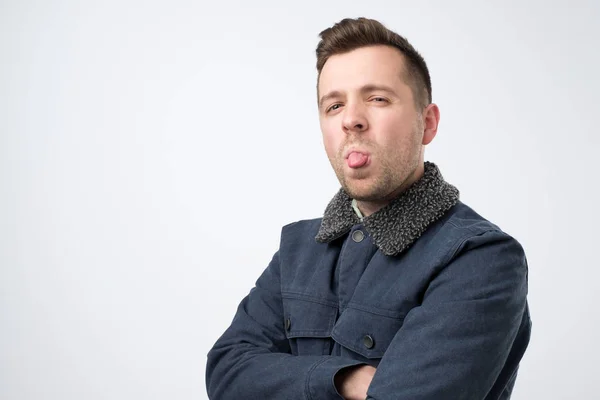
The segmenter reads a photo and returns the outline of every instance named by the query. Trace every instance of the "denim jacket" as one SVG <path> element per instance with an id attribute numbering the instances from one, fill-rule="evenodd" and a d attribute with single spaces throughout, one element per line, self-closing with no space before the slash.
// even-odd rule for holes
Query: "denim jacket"
<path id="1" fill-rule="evenodd" d="M 529 342 L 531 326 L 527 303 L 527 263 L 521 244 L 459 200 L 456 188 L 444 181 L 435 164 L 426 163 L 424 176 L 397 199 L 381 210 L 363 219 L 358 218 L 346 193 L 341 189 L 326 209 L 323 218 L 293 223 L 282 228 L 280 247 L 252 290 L 241 302 L 231 324 L 209 353 L 206 374 L 208 395 L 212 400 L 249 399 L 327 400 L 341 398 L 334 385 L 334 375 L 345 367 L 368 364 L 378 368 L 369 388 L 367 399 L 423 400 L 456 399 L 483 400 L 510 399 L 519 363 Z"/>

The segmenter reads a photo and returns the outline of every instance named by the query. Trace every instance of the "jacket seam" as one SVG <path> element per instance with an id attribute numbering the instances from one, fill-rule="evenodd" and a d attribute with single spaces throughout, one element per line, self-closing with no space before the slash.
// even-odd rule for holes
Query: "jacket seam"
<path id="1" fill-rule="evenodd" d="M 333 308 L 337 308 L 337 302 L 335 302 L 322 298 L 312 296 L 301 293 L 290 291 L 282 291 L 281 293 L 282 299 L 306 301 L 315 303 L 327 306 Z"/>
<path id="2" fill-rule="evenodd" d="M 474 230 L 469 227 L 465 227 L 469 232 L 459 238 L 456 243 L 448 253 L 448 256 L 443 260 L 442 265 L 447 265 L 451 260 L 455 258 L 458 252 L 468 240 L 477 237 L 479 237 L 491 232 L 502 232 L 494 228 L 492 228 L 479 232 Z M 452 225 L 457 228 L 462 229 L 466 229 L 456 225 L 451 221 L 447 221 Z"/>
<path id="3" fill-rule="evenodd" d="M 286 333 L 286 337 L 289 338 L 295 338 L 303 336 L 309 335 L 315 338 L 326 338 L 330 337 L 330 333 L 333 328 L 329 328 L 331 329 L 311 330 L 292 330 L 288 333 Z M 318 336 L 312 336 L 313 335 L 320 335 Z"/>
<path id="4" fill-rule="evenodd" d="M 317 367 L 324 363 L 329 359 L 326 358 L 324 359 L 319 361 L 314 364 L 311 367 L 308 372 L 305 384 L 305 397 L 309 400 L 313 400 L 313 398 L 310 392 L 310 379 L 312 375 L 312 374 Z"/>
<path id="5" fill-rule="evenodd" d="M 346 307 L 346 309 L 353 309 L 374 315 L 383 317 L 395 320 L 400 321 L 404 320 L 407 314 L 408 313 L 399 313 L 391 310 L 383 309 L 372 307 L 363 306 L 357 303 L 350 302 Z"/>
<path id="6" fill-rule="evenodd" d="M 500 392 L 501 397 L 507 389 L 508 387 L 508 385 L 513 378 L 517 374 L 518 370 L 519 369 L 515 369 L 509 378 L 501 391 Z"/>

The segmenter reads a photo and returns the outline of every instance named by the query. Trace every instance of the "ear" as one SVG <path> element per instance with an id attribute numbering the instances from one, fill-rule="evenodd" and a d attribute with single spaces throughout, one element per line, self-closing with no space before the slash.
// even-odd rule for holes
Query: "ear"
<path id="1" fill-rule="evenodd" d="M 424 131 L 422 143 L 424 145 L 428 145 L 433 140 L 436 135 L 440 119 L 440 113 L 439 108 L 435 103 L 431 103 L 424 109 L 423 114 L 423 121 Z"/>

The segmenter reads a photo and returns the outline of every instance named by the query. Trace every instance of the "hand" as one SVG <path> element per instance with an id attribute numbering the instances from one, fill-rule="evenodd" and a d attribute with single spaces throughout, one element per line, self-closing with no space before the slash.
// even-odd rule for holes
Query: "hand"
<path id="1" fill-rule="evenodd" d="M 334 379 L 335 386 L 342 397 L 346 400 L 365 400 L 367 397 L 367 391 L 370 384 L 377 369 L 369 365 L 360 365 L 343 369 L 337 373 Z"/>

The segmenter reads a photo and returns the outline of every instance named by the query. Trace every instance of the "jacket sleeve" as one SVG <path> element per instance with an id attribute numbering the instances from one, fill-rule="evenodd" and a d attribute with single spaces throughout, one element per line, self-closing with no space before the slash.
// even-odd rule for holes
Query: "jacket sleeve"
<path id="1" fill-rule="evenodd" d="M 284 330 L 284 316 L 281 296 L 278 252 L 276 253 L 268 267 L 258 279 L 255 286 L 242 301 L 230 326 L 217 341 L 209 353 L 206 371 L 206 380 L 208 395 L 211 400 L 248 399 L 328 400 L 342 398 L 335 389 L 333 378 L 338 371 L 345 367 L 362 364 L 361 362 L 347 358 L 334 356 L 296 356 L 292 355 Z"/>
<path id="2" fill-rule="evenodd" d="M 449 259 L 433 278 L 425 292 L 421 305 L 411 310 L 383 356 L 368 391 L 368 399 L 422 400 L 455 399 L 481 400 L 486 398 L 506 361 L 526 311 L 527 277 L 527 265 L 522 248 L 518 242 L 500 231 L 489 231 L 463 240 L 451 252 Z"/>

